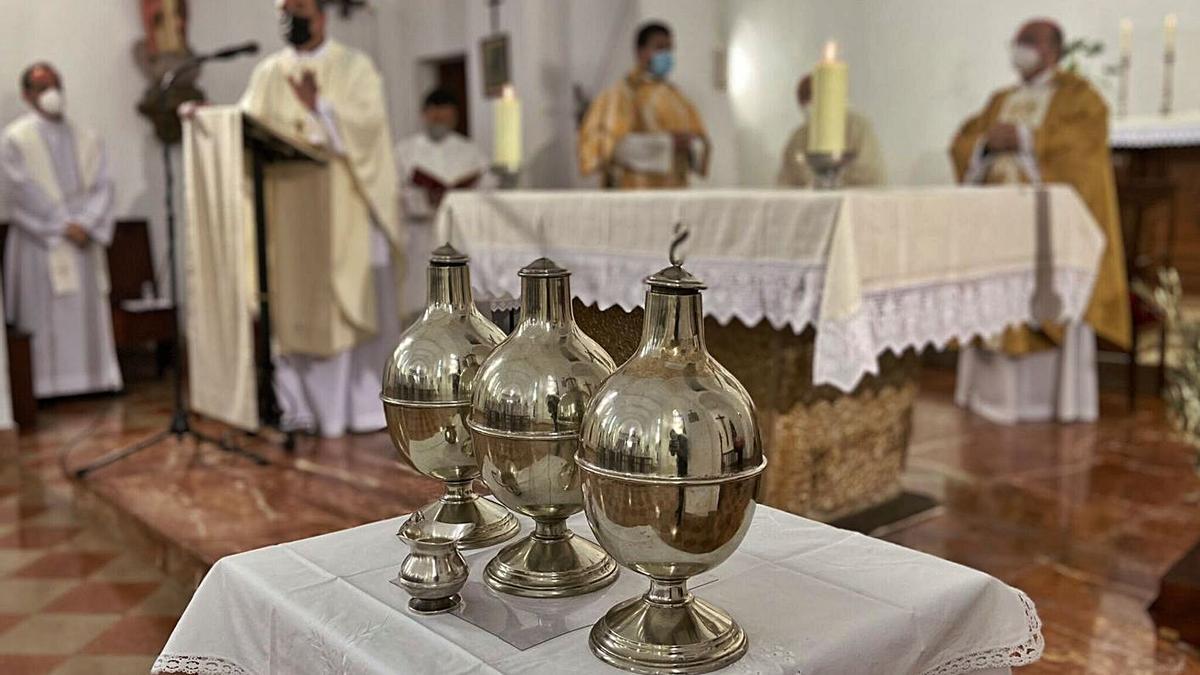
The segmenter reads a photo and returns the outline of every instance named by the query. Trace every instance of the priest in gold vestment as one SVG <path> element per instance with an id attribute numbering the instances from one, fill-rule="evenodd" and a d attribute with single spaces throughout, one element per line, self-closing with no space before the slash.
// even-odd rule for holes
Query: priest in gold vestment
<path id="1" fill-rule="evenodd" d="M 402 279 L 402 233 L 399 222 L 396 173 L 381 76 L 367 56 L 326 37 L 326 0 L 284 0 L 280 5 L 284 38 L 290 45 L 257 65 L 242 101 L 244 111 L 275 129 L 323 148 L 331 157 L 327 177 L 313 181 L 298 173 L 288 177 L 286 164 L 270 181 L 267 192 L 272 244 L 272 303 L 291 311 L 275 313 L 273 327 L 278 352 L 276 386 L 286 426 L 314 429 L 324 436 L 377 430 L 386 426 L 378 398 L 382 366 L 399 337 L 398 279 Z"/>
<path id="2" fill-rule="evenodd" d="M 1084 78 L 1057 68 L 1064 42 L 1062 30 L 1051 21 L 1035 20 L 1022 26 L 1012 46 L 1012 61 L 1022 82 L 994 94 L 983 111 L 963 124 L 952 144 L 951 154 L 958 177 L 963 183 L 1065 183 L 1074 187 L 1102 229 L 1107 242 L 1084 323 L 1012 327 L 983 346 L 968 346 L 960 354 L 956 402 L 1000 423 L 1043 420 L 1092 421 L 1099 415 L 1095 335 L 1127 348 L 1131 337 L 1129 302 L 1113 173 L 1108 144 L 1108 110 L 1102 98 Z"/>
<path id="3" fill-rule="evenodd" d="M 673 39 L 669 28 L 662 23 L 652 22 L 644 25 L 638 31 L 635 43 L 637 65 L 623 80 L 602 92 L 590 106 L 581 126 L 578 142 L 579 171 L 584 176 L 602 172 L 605 187 L 628 189 L 661 188 L 682 188 L 687 186 L 689 174 L 707 175 L 710 146 L 703 122 L 695 107 L 667 78 L 673 66 Z"/>

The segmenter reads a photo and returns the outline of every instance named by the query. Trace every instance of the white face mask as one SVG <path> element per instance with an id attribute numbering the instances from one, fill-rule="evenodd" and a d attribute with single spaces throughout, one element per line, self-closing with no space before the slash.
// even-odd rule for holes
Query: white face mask
<path id="1" fill-rule="evenodd" d="M 49 115 L 54 116 L 62 115 L 64 109 L 65 103 L 63 96 L 60 90 L 56 88 L 52 88 L 44 91 L 40 94 L 37 100 L 38 108 L 43 112 Z"/>
<path id="2" fill-rule="evenodd" d="M 1041 57 L 1036 49 L 1027 45 L 1017 44 L 1011 45 L 1011 52 L 1010 56 L 1012 65 L 1023 77 L 1037 70 L 1041 65 Z"/>

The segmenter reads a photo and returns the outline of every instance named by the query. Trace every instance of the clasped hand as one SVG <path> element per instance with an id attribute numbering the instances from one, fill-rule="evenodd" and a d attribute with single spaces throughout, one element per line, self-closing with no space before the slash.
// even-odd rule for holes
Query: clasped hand
<path id="1" fill-rule="evenodd" d="M 1015 125 L 1007 123 L 997 123 L 990 128 L 986 135 L 986 149 L 993 152 L 1010 152 L 1019 149 L 1019 136 Z"/>
<path id="2" fill-rule="evenodd" d="M 64 237 L 80 248 L 85 247 L 91 240 L 89 232 L 83 227 L 77 223 L 72 222 L 67 224 L 64 233 Z"/>

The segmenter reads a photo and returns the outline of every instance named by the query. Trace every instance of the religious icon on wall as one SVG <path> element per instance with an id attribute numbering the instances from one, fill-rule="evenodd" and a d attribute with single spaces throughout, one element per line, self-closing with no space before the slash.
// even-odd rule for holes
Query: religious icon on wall
<path id="1" fill-rule="evenodd" d="M 483 78 L 484 96 L 488 98 L 496 98 L 502 95 L 504 86 L 511 83 L 511 75 L 509 45 L 509 35 L 501 33 L 484 38 L 481 42 L 482 70 Z"/>
<path id="2" fill-rule="evenodd" d="M 156 136 L 164 142 L 178 143 L 182 136 L 181 124 L 176 112 L 179 106 L 188 101 L 203 101 L 206 95 L 195 85 L 200 73 L 199 67 L 189 67 L 178 76 L 167 90 L 163 90 L 164 81 L 174 70 L 187 63 L 193 54 L 187 41 L 188 0 L 139 0 L 144 36 L 134 44 L 133 58 L 149 84 L 136 109 L 153 124 Z"/>

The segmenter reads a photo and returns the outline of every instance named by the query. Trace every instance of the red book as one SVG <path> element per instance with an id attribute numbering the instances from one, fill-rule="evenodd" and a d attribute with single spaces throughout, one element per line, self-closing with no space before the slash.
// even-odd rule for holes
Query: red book
<path id="1" fill-rule="evenodd" d="M 467 189 L 476 187 L 481 177 L 481 172 L 477 171 L 462 177 L 451 183 L 445 183 L 439 178 L 417 167 L 412 173 L 410 180 L 412 184 L 425 190 L 430 203 L 435 208 L 439 207 L 446 192 L 452 189 Z"/>

